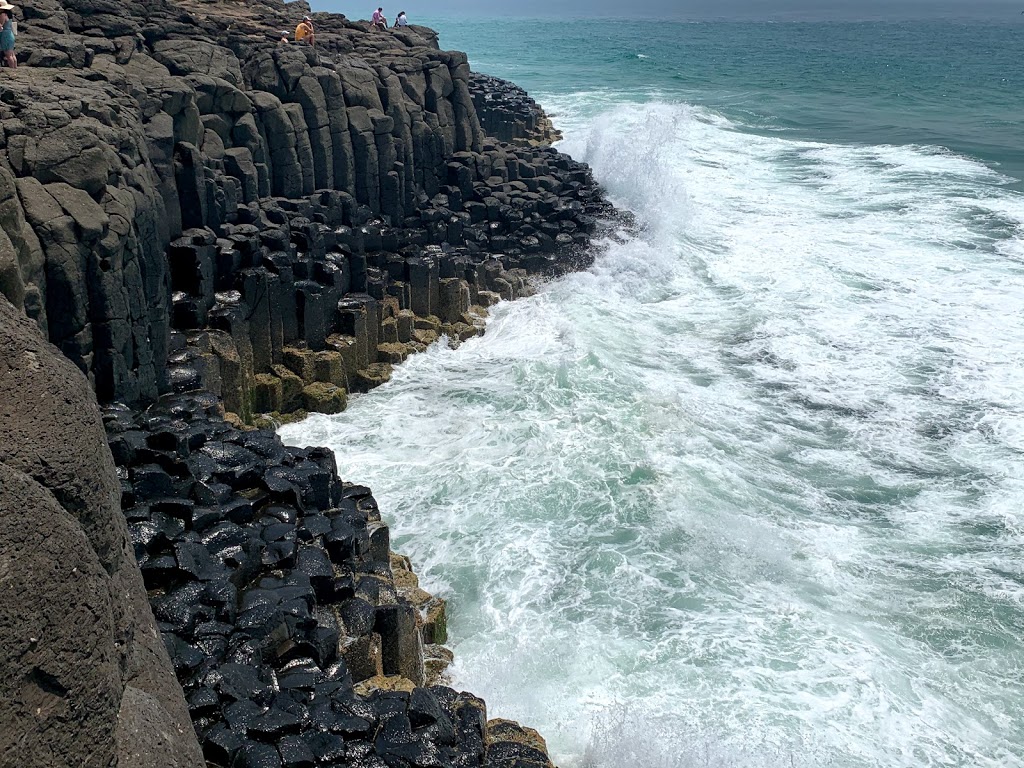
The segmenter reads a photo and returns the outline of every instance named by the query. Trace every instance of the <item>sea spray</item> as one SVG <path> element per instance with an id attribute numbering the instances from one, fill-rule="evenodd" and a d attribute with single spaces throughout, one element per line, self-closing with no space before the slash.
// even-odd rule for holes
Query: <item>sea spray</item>
<path id="1" fill-rule="evenodd" d="M 591 163 L 613 196 L 642 219 L 641 236 L 602 245 L 593 270 L 556 281 L 535 297 L 496 308 L 485 337 L 412 357 L 386 386 L 353 400 L 348 412 L 285 428 L 287 440 L 333 446 L 343 476 L 372 485 L 397 534 L 396 547 L 412 556 L 428 587 L 451 600 L 456 683 L 485 696 L 493 716 L 510 716 L 542 729 L 562 765 L 591 766 L 766 765 L 912 766 L 927 765 L 1013 766 L 1024 764 L 1021 532 L 1022 463 L 1024 277 L 1017 253 L 1024 205 L 992 170 L 968 158 L 930 147 L 848 146 L 756 136 L 711 111 L 679 103 L 625 104 L 602 113 L 583 97 L 558 101 L 568 150 Z"/>
<path id="2" fill-rule="evenodd" d="M 594 719 L 588 743 L 579 764 L 580 768 L 611 768 L 615 766 L 643 766 L 647 768 L 807 768 L 832 766 L 834 762 L 804 746 L 788 744 L 782 748 L 759 739 L 750 740 L 749 735 L 709 733 L 698 719 L 649 713 L 635 706 L 618 705 L 604 711 Z"/>

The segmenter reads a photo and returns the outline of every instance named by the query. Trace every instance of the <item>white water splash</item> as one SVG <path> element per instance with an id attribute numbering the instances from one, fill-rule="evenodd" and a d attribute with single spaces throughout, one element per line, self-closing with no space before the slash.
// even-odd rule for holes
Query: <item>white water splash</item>
<path id="1" fill-rule="evenodd" d="M 564 148 L 590 163 L 618 202 L 639 213 L 647 228 L 637 241 L 606 245 L 592 271 L 556 282 L 536 297 L 497 307 L 486 335 L 454 351 L 437 347 L 399 367 L 393 382 L 353 402 L 340 417 L 315 417 L 282 430 L 289 442 L 331 445 L 344 477 L 373 486 L 402 551 L 411 554 L 428 587 L 450 599 L 456 682 L 486 698 L 492 716 L 510 716 L 542 729 L 562 764 L 601 768 L 701 766 L 1024 766 L 1024 557 L 1024 264 L 1024 200 L 1002 188 L 997 175 L 973 161 L 930 148 L 834 146 L 747 135 L 713 114 L 681 105 L 633 105 L 602 112 L 614 94 L 553 104 L 568 134 Z"/>

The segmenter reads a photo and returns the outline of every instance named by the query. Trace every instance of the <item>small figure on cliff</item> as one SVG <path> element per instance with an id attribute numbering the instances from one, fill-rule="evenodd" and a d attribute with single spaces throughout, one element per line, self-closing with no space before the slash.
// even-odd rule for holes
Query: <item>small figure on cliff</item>
<path id="1" fill-rule="evenodd" d="M 306 42 L 311 45 L 315 46 L 315 35 L 311 17 L 305 16 L 301 22 L 297 26 L 295 32 L 295 42 Z"/>
<path id="2" fill-rule="evenodd" d="M 290 41 L 287 30 L 282 30 L 280 33 L 280 37 L 279 42 L 282 43 L 289 43 Z"/>
<path id="3" fill-rule="evenodd" d="M 15 25 L 12 12 L 16 9 L 5 0 L 0 0 L 0 52 L 5 66 L 12 68 L 17 68 L 17 60 L 14 52 L 16 37 Z"/>
<path id="4" fill-rule="evenodd" d="M 371 20 L 371 28 L 380 29 L 388 29 L 388 23 L 386 18 L 383 14 L 383 10 L 380 6 L 373 14 Z"/>
<path id="5" fill-rule="evenodd" d="M 405 27 L 409 26 L 405 10 L 399 12 L 399 13 L 395 20 L 394 27 Z"/>

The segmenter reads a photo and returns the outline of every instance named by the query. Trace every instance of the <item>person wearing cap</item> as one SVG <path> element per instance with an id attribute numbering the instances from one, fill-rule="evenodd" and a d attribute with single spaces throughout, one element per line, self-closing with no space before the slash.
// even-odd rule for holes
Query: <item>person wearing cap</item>
<path id="1" fill-rule="evenodd" d="M 315 36 L 312 21 L 309 16 L 305 16 L 295 29 L 295 42 L 305 42 L 315 46 Z"/>
<path id="2" fill-rule="evenodd" d="M 383 10 L 380 6 L 373 14 L 371 20 L 371 28 L 380 29 L 388 29 L 388 23 L 386 18 L 383 14 Z"/>
<path id="3" fill-rule="evenodd" d="M 282 30 L 280 33 L 280 37 L 279 42 L 282 43 L 288 43 L 290 42 L 287 30 Z"/>
<path id="4" fill-rule="evenodd" d="M 17 60 L 14 51 L 16 37 L 13 22 L 13 15 L 14 7 L 5 0 L 0 0 L 0 54 L 5 65 L 11 68 L 17 68 Z"/>

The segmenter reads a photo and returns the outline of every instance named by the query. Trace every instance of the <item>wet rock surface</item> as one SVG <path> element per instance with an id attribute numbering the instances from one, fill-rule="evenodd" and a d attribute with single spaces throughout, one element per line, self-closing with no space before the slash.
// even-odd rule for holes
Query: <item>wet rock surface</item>
<path id="1" fill-rule="evenodd" d="M 128 529 L 160 631 L 181 683 L 207 762 L 222 766 L 489 766 L 485 703 L 471 695 L 433 684 L 438 672 L 425 673 L 424 660 L 426 643 L 443 641 L 443 603 L 419 589 L 407 560 L 390 552 L 388 530 L 369 488 L 340 481 L 331 451 L 285 447 L 272 431 L 235 429 L 226 422 L 216 396 L 169 395 L 143 413 L 112 405 L 103 410 L 112 452 L 117 462 Z"/>
<path id="2" fill-rule="evenodd" d="M 359 204 L 350 194 L 331 189 L 297 199 L 268 197 L 240 206 L 214 231 L 208 227 L 187 230 L 170 243 L 167 262 L 171 294 L 168 387 L 175 392 L 210 391 L 223 398 L 226 409 L 250 423 L 259 415 L 314 411 L 333 414 L 346 408 L 347 393 L 364 391 L 388 380 L 391 367 L 444 335 L 455 343 L 482 332 L 485 307 L 529 293 L 532 281 L 589 265 L 589 242 L 612 214 L 587 168 L 550 149 L 523 150 L 486 142 L 486 153 L 456 152 L 447 163 L 449 185 L 398 223 Z"/>

